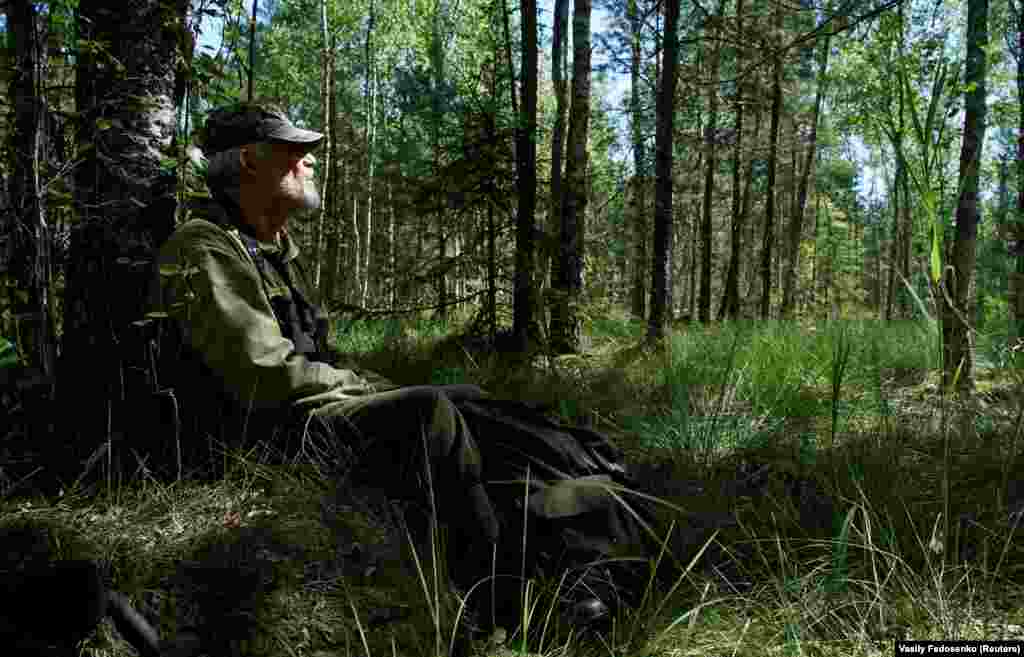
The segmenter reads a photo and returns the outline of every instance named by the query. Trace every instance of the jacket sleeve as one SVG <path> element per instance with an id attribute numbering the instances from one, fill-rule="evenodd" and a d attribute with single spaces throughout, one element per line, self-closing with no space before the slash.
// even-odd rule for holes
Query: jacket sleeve
<path id="1" fill-rule="evenodd" d="M 262 408 L 274 408 L 329 391 L 344 394 L 364 394 L 370 391 L 367 382 L 350 370 L 337 369 L 325 363 L 311 361 L 296 352 L 292 341 L 282 335 L 257 271 L 240 246 L 236 246 L 228 234 L 218 229 L 192 230 L 184 226 L 160 251 L 160 306 L 180 326 L 185 344 L 192 348 L 214 372 L 219 373 L 226 388 L 242 404 Z"/>

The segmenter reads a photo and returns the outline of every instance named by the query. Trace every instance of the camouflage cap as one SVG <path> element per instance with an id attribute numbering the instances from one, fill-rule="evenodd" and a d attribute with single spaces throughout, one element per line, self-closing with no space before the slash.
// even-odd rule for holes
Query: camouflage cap
<path id="1" fill-rule="evenodd" d="M 241 102 L 214 109 L 209 112 L 205 125 L 200 132 L 201 148 L 206 156 L 245 144 L 263 142 L 300 144 L 308 146 L 308 150 L 313 150 L 323 140 L 324 134 L 295 127 L 283 111 L 269 103 L 256 101 L 254 102 Z"/>

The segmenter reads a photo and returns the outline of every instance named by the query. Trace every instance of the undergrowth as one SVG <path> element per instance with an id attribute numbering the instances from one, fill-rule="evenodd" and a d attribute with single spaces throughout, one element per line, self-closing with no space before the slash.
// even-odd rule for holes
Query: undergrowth
<path id="1" fill-rule="evenodd" d="M 50 551 L 61 556 L 86 554 L 106 564 L 109 578 L 171 636 L 189 623 L 218 621 L 227 655 L 365 655 L 518 654 L 645 655 L 889 655 L 893 638 L 1021 638 L 1024 556 L 1016 538 L 1024 511 L 1024 486 L 1021 482 L 1022 355 L 982 336 L 978 403 L 960 405 L 937 389 L 935 331 L 915 322 L 727 323 L 675 331 L 660 349 L 642 344 L 644 326 L 619 316 L 590 321 L 591 348 L 586 355 L 538 357 L 529 367 L 511 368 L 500 350 L 456 339 L 457 325 L 434 322 L 365 322 L 349 325 L 336 344 L 353 363 L 401 383 L 478 383 L 495 395 L 529 399 L 572 422 L 588 424 L 612 436 L 637 471 L 641 490 L 659 500 L 656 531 L 663 546 L 641 607 L 622 612 L 609 633 L 574 635 L 552 612 L 560 579 L 522 582 L 519 602 L 525 631 L 492 634 L 489 642 L 462 645 L 456 628 L 469 612 L 464 595 L 447 585 L 444 529 L 434 526 L 428 543 L 387 539 L 397 509 L 386 501 L 355 499 L 308 465 L 266 465 L 243 453 L 231 453 L 231 469 L 220 481 L 163 483 L 148 479 L 113 489 L 65 490 L 60 498 L 5 497 L 0 504 L 0 529 L 42 525 Z M 81 647 L 81 655 L 117 657 L 131 653 L 106 624 Z"/>

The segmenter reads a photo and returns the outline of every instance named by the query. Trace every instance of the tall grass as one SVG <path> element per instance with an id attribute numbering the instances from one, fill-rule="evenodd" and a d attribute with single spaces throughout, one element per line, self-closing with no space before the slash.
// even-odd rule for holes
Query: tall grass
<path id="1" fill-rule="evenodd" d="M 1022 395 L 1007 394 L 1017 424 L 990 416 L 1006 440 L 999 453 L 983 453 L 931 431 L 927 422 L 906 420 L 907 406 L 934 393 L 920 385 L 939 364 L 935 330 L 918 322 L 728 323 L 673 332 L 663 353 L 629 351 L 645 329 L 638 323 L 594 319 L 588 327 L 599 358 L 517 375 L 567 417 L 598 417 L 599 427 L 673 462 L 661 483 L 654 560 L 668 576 L 649 579 L 640 609 L 623 611 L 609 633 L 583 636 L 567 631 L 553 609 L 565 575 L 521 580 L 518 595 L 520 631 L 474 647 L 481 654 L 611 655 L 634 657 L 721 654 L 873 655 L 891 650 L 892 638 L 993 638 L 1024 621 L 1021 606 L 1024 554 L 1017 540 L 1022 514 L 1010 515 L 1002 495 L 1019 462 Z M 473 600 L 492 591 L 487 577 L 461 592 L 448 586 L 445 532 L 432 520 L 425 542 L 404 533 L 405 560 L 386 558 L 347 572 L 340 546 L 357 542 L 366 551 L 387 541 L 374 515 L 339 501 L 320 470 L 256 462 L 236 451 L 227 478 L 209 484 L 141 482 L 106 496 L 67 495 L 63 500 L 0 500 L 0 524 L 44 518 L 90 542 L 111 565 L 115 582 L 138 602 L 147 591 L 161 590 L 181 563 L 199 562 L 228 571 L 252 567 L 274 580 L 276 588 L 258 591 L 248 638 L 236 650 L 247 655 L 449 655 L 461 651 L 460 627 Z M 430 348 L 454 327 L 432 322 L 358 322 L 337 343 L 361 365 L 383 363 L 436 383 L 512 379 L 488 355 L 453 350 L 440 358 Z M 92 657 L 126 657 L 131 653 L 106 627 L 81 652 Z M 752 491 L 731 461 L 751 457 L 768 482 Z M 410 611 L 409 619 L 371 628 L 374 609 L 393 605 Z M 178 624 L 174 608 L 161 607 L 161 627 L 172 633 Z M 515 397 L 520 389 L 498 388 L 496 393 Z"/>

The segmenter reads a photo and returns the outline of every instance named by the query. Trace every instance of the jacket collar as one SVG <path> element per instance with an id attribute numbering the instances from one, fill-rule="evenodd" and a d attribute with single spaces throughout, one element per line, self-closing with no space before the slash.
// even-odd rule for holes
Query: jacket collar
<path id="1" fill-rule="evenodd" d="M 297 244 L 286 228 L 283 228 L 274 242 L 263 242 L 255 239 L 241 215 L 241 211 L 233 204 L 220 201 L 211 196 L 195 198 L 192 203 L 192 216 L 205 219 L 210 222 L 215 223 L 232 232 L 241 233 L 251 237 L 256 246 L 265 254 L 272 255 L 280 254 L 283 261 L 288 262 L 297 257 L 300 251 Z"/>

